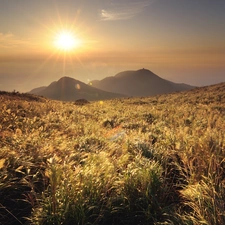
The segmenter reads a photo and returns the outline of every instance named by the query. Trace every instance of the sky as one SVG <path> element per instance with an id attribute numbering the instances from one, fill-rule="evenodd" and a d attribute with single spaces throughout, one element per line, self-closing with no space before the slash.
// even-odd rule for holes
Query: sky
<path id="1" fill-rule="evenodd" d="M 122 71 L 146 68 L 163 78 L 178 83 L 185 83 L 197 86 L 202 86 L 225 82 L 225 0 L 219 0 L 84 0 L 0 0 L 0 90 L 27 92 L 34 88 L 48 85 L 64 76 L 72 77 L 86 83 L 109 76 L 113 76 Z M 75 39 L 77 44 L 71 51 L 65 51 L 56 46 L 56 39 L 62 31 L 68 31 Z"/>

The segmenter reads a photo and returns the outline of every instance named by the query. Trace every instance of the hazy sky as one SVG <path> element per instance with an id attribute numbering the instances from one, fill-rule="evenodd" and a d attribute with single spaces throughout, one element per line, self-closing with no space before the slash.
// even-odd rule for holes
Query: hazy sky
<path id="1" fill-rule="evenodd" d="M 136 70 L 142 68 L 147 68 L 161 77 L 176 82 L 182 82 L 194 85 L 204 85 L 225 82 L 225 0 L 62 0 L 0 0 L 0 90 L 17 90 L 23 92 L 43 85 L 47 85 L 63 76 L 69 76 L 87 83 L 89 81 L 95 79 L 101 79 L 107 76 L 112 76 L 119 72 L 126 70 Z M 68 30 L 75 35 L 80 44 L 70 52 L 63 52 L 55 47 L 54 42 L 57 35 L 62 30 Z"/>

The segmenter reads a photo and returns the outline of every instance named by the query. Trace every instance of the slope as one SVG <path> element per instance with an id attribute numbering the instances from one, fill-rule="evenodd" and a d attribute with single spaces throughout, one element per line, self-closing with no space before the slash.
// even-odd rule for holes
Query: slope
<path id="1" fill-rule="evenodd" d="M 112 77 L 108 77 L 101 80 L 95 80 L 91 82 L 94 87 L 107 91 L 118 93 L 129 96 L 150 96 L 158 94 L 162 94 L 174 92 L 179 91 L 189 90 L 193 88 L 192 86 L 184 84 L 177 84 L 161 78 L 155 74 L 150 71 L 145 69 L 134 71 L 125 71 L 118 74 Z"/>
<path id="2" fill-rule="evenodd" d="M 124 97 L 122 96 L 124 95 L 113 93 L 107 92 L 88 85 L 78 80 L 68 77 L 63 77 L 60 79 L 52 83 L 47 87 L 43 88 L 37 88 L 30 91 L 30 93 L 31 93 L 43 96 L 52 99 L 56 100 L 69 101 L 73 101 L 79 99 L 86 99 L 91 101 L 94 100 L 101 100 Z"/>

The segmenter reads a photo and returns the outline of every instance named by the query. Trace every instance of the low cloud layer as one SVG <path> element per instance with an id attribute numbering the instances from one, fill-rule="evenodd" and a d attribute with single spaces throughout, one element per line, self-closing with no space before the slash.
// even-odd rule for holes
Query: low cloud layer
<path id="1" fill-rule="evenodd" d="M 5 33 L 7 34 L 0 33 L 0 47 L 3 48 L 13 48 L 21 45 L 22 44 L 27 44 L 26 42 L 18 39 L 11 33 Z"/>
<path id="2" fill-rule="evenodd" d="M 20 38 L 17 37 L 11 33 L 0 33 L 0 51 L 3 50 L 10 50 L 10 49 L 14 50 L 18 48 L 25 48 L 35 47 L 35 44 L 28 40 L 24 40 Z"/>

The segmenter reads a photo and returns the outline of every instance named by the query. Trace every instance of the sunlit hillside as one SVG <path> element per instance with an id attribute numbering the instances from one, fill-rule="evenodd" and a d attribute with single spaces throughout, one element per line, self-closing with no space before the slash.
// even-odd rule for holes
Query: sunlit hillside
<path id="1" fill-rule="evenodd" d="M 195 89 L 191 91 L 143 98 L 130 98 L 100 101 L 77 105 L 73 102 L 60 102 L 25 94 L 0 92 L 0 224 L 42 224 L 49 225 L 70 224 L 127 225 L 168 224 L 183 225 L 195 224 L 221 225 L 225 224 L 225 95 L 225 82 L 217 85 Z"/>

